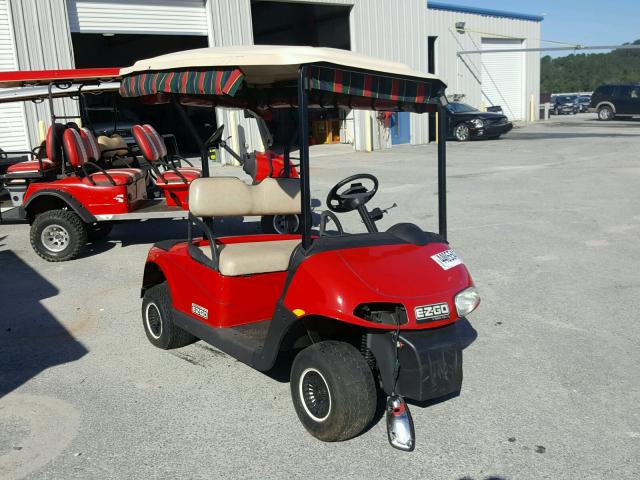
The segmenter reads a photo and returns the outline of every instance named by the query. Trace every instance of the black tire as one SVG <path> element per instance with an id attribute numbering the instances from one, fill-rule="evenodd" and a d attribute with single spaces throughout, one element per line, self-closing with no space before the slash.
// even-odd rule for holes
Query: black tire
<path id="1" fill-rule="evenodd" d="M 197 341 L 198 339 L 181 328 L 175 325 L 172 312 L 172 303 L 169 289 L 166 281 L 146 290 L 143 300 L 142 307 L 142 315 L 143 327 L 147 337 L 152 344 L 157 347 L 165 350 L 177 348 L 188 345 Z"/>
<path id="2" fill-rule="evenodd" d="M 30 240 L 32 247 L 37 254 L 44 259 L 51 262 L 60 262 L 75 259 L 80 255 L 88 240 L 87 226 L 75 212 L 67 210 L 50 210 L 37 215 L 31 226 L 30 235 Z"/>
<path id="3" fill-rule="evenodd" d="M 460 124 L 455 127 L 454 128 L 453 134 L 457 141 L 464 142 L 469 140 L 470 138 L 470 134 L 469 129 L 466 125 Z"/>
<path id="4" fill-rule="evenodd" d="M 263 233 L 274 234 L 297 234 L 301 233 L 301 223 L 299 215 L 278 215 L 272 216 L 270 215 L 261 217 L 261 228 Z"/>
<path id="5" fill-rule="evenodd" d="M 371 422 L 376 411 L 377 395 L 373 375 L 369 366 L 359 351 L 350 344 L 336 341 L 324 341 L 315 344 L 301 351 L 295 358 L 292 366 L 290 387 L 294 407 L 300 420 L 309 433 L 320 440 L 328 442 L 348 440 L 360 434 Z"/>
<path id="6" fill-rule="evenodd" d="M 88 225 L 87 231 L 88 235 L 88 240 L 91 242 L 96 242 L 105 239 L 109 235 L 114 225 L 110 222 L 99 222 L 92 225 Z"/>
<path id="7" fill-rule="evenodd" d="M 613 110 L 610 106 L 604 105 L 605 106 L 601 106 L 598 110 L 598 119 L 601 121 L 608 121 L 612 120 L 615 116 Z"/>

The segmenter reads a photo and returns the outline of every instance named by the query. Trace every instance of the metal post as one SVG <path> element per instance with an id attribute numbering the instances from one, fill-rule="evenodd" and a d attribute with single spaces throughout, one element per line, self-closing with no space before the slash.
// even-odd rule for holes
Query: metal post
<path id="1" fill-rule="evenodd" d="M 447 121 L 447 110 L 442 104 L 438 104 L 438 192 L 438 208 L 439 230 L 439 234 L 446 239 L 447 237 L 446 199 L 446 143 Z"/>
<path id="2" fill-rule="evenodd" d="M 302 248 L 306 251 L 311 245 L 311 204 L 310 199 L 309 164 L 308 127 L 308 100 L 306 78 L 306 66 L 301 66 L 299 70 L 298 79 L 298 115 L 300 166 L 301 206 Z"/>
<path id="3" fill-rule="evenodd" d="M 186 126 L 193 139 L 194 139 L 200 150 L 201 156 L 202 177 L 209 177 L 209 170 L 207 145 L 203 145 L 203 141 L 198 134 L 196 128 L 177 98 L 173 95 L 172 102 L 177 111 L 180 116 L 182 121 Z"/>

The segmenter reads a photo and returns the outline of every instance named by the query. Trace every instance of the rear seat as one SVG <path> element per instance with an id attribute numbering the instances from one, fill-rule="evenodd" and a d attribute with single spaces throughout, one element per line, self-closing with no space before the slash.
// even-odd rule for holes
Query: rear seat
<path id="1" fill-rule="evenodd" d="M 5 178 L 9 179 L 32 178 L 34 173 L 40 173 L 44 175 L 54 174 L 60 166 L 62 161 L 62 136 L 66 127 L 60 124 L 53 124 L 48 128 L 45 144 L 46 158 L 24 161 L 8 166 L 5 173 Z"/>
<path id="2" fill-rule="evenodd" d="M 237 178 L 227 177 L 197 179 L 191 184 L 189 192 L 189 208 L 191 215 L 198 217 L 216 217 L 278 215 L 299 214 L 301 209 L 300 184 L 297 179 L 279 178 L 267 178 L 257 185 L 248 185 Z M 224 276 L 235 276 L 274 272 L 286 271 L 293 251 L 301 242 L 297 239 L 281 240 L 275 235 L 274 240 L 222 244 L 217 249 L 217 269 Z M 210 246 L 203 246 L 198 249 L 210 260 L 214 260 Z"/>
<path id="3" fill-rule="evenodd" d="M 144 157 L 150 164 L 155 166 L 158 181 L 162 183 L 190 183 L 197 178 L 202 176 L 201 169 L 196 167 L 174 167 L 166 160 L 168 153 L 164 140 L 151 125 L 146 124 L 144 125 L 136 125 L 132 128 L 132 132 L 141 151 Z M 164 171 L 158 170 L 156 164 L 162 165 Z"/>
<path id="4" fill-rule="evenodd" d="M 89 129 L 85 128 L 81 128 L 79 131 L 81 137 L 86 147 L 88 159 L 89 161 L 96 162 L 101 159 L 101 149 L 97 139 Z M 111 175 L 114 174 L 118 175 L 121 174 L 125 174 L 133 177 L 133 181 L 137 180 L 144 177 L 144 173 L 141 169 L 131 168 L 111 168 L 106 171 Z"/>
<path id="5" fill-rule="evenodd" d="M 82 181 L 89 185 L 109 186 L 114 185 L 128 185 L 134 183 L 141 178 L 142 172 L 136 169 L 114 169 L 104 170 L 90 161 L 89 147 L 78 130 L 70 128 L 64 131 L 63 139 L 63 143 L 67 158 L 72 167 L 77 171 L 82 173 Z M 93 173 L 88 173 L 86 169 L 86 165 L 92 165 L 100 171 Z M 92 150 L 91 157 L 96 153 Z"/>

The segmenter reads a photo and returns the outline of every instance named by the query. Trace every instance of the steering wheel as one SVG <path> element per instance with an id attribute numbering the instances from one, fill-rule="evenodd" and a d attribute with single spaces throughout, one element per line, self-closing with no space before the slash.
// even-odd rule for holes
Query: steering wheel
<path id="1" fill-rule="evenodd" d="M 336 184 L 330 191 L 326 200 L 326 204 L 331 211 L 339 213 L 343 213 L 352 211 L 365 204 L 376 194 L 378 187 L 378 180 L 373 174 L 356 174 L 344 179 Z M 370 180 L 373 184 L 373 189 L 368 189 L 360 183 L 353 183 L 357 180 Z M 347 189 L 339 193 L 342 188 L 351 182 L 351 185 Z"/>
<path id="2" fill-rule="evenodd" d="M 224 125 L 221 125 L 221 126 L 217 128 L 213 134 L 209 137 L 205 143 L 206 148 L 207 147 L 214 146 L 217 144 L 221 137 L 224 130 Z"/>

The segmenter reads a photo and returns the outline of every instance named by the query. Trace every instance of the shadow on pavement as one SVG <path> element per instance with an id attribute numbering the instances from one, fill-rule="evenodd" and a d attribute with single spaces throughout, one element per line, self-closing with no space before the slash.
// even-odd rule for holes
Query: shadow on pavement
<path id="1" fill-rule="evenodd" d="M 59 293 L 58 289 L 40 275 L 11 251 L 0 251 L 0 265 L 4 274 L 0 292 L 0 381 L 0 398 L 28 381 L 47 368 L 77 360 L 88 352 L 42 304 L 41 300 L 55 296 Z"/>
<path id="2" fill-rule="evenodd" d="M 625 133 L 584 133 L 562 132 L 520 132 L 514 133 L 508 137 L 510 140 L 522 140 L 559 139 L 594 138 L 631 137 L 640 136 L 640 129 L 637 134 Z"/>

